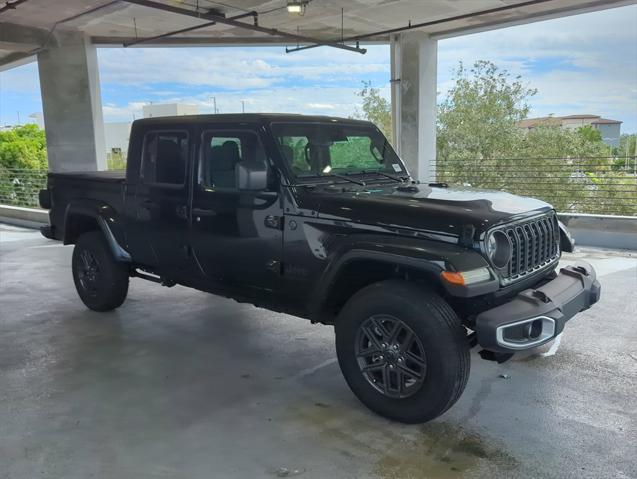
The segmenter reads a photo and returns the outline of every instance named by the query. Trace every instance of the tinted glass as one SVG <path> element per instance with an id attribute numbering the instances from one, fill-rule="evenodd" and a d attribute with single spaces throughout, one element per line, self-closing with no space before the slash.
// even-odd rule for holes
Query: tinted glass
<path id="1" fill-rule="evenodd" d="M 297 178 L 327 176 L 331 173 L 340 174 L 352 174 L 376 171 L 381 171 L 390 174 L 406 174 L 403 166 L 388 141 L 377 128 L 355 125 L 336 125 L 329 123 L 296 123 L 292 124 L 273 124 L 272 129 L 279 146 L 281 154 Z"/>
<path id="2" fill-rule="evenodd" d="M 203 133 L 202 138 L 201 160 L 199 167 L 199 185 L 206 189 L 236 189 L 235 165 L 243 161 L 256 161 L 265 162 L 265 153 L 256 133 L 252 131 L 229 132 L 225 131 L 208 131 Z"/>
<path id="3" fill-rule="evenodd" d="M 187 158 L 188 154 L 188 136 L 186 132 L 150 132 L 145 134 L 141 170 L 141 176 L 144 183 L 172 185 L 184 185 Z"/>

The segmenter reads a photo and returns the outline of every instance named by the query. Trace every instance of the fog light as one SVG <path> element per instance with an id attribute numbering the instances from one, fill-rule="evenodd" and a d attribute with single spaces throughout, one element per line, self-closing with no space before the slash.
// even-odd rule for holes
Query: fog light
<path id="1" fill-rule="evenodd" d="M 527 323 L 523 326 L 524 336 L 528 339 L 535 339 L 539 338 L 542 332 L 542 320 L 538 319 L 537 320 Z"/>

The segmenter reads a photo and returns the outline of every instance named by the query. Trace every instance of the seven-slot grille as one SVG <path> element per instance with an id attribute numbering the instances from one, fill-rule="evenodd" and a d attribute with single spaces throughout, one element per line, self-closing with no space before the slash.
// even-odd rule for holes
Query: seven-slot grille
<path id="1" fill-rule="evenodd" d="M 505 227 L 501 230 L 506 234 L 512 244 L 512 257 L 504 273 L 507 280 L 516 280 L 556 259 L 559 254 L 559 242 L 560 234 L 556 214 L 551 212 L 550 214 Z"/>

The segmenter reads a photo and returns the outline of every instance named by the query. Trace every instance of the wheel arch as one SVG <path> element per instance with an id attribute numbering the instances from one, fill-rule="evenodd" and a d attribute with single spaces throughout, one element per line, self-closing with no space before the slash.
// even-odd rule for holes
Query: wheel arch
<path id="1" fill-rule="evenodd" d="M 117 239 L 116 235 L 123 239 L 121 228 L 118 217 L 113 208 L 107 204 L 92 200 L 84 200 L 80 202 L 71 202 L 67 207 L 65 213 L 64 225 L 63 244 L 75 244 L 80 236 L 89 231 L 101 231 L 105 238 L 114 257 L 118 261 L 127 262 L 131 262 L 131 256 Z"/>
<path id="2" fill-rule="evenodd" d="M 386 252 L 363 250 L 351 250 L 330 264 L 318 283 L 318 287 L 311 303 L 311 315 L 313 320 L 324 323 L 331 323 L 345 303 L 353 294 L 371 284 L 388 279 L 398 279 L 416 282 L 433 291 L 441 293 L 444 291 L 440 278 L 440 272 L 444 269 L 440 261 L 436 261 Z"/>

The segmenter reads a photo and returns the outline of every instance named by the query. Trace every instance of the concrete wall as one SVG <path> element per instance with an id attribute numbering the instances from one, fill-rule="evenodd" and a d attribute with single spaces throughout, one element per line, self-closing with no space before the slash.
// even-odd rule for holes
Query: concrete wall
<path id="1" fill-rule="evenodd" d="M 611 248 L 628 249 L 637 250 L 637 217 L 629 216 L 598 215 L 582 214 L 573 214 L 561 213 L 557 216 L 567 227 L 575 239 L 576 245 L 583 246 L 597 246 Z"/>
<path id="2" fill-rule="evenodd" d="M 39 228 L 40 226 L 49 224 L 48 210 L 19 207 L 14 206 L 0 205 L 0 222 L 13 225 L 34 228 Z"/>
<path id="3" fill-rule="evenodd" d="M 599 124 L 594 126 L 600 131 L 603 141 L 607 144 L 614 147 L 618 147 L 620 143 L 621 124 L 616 123 L 614 124 Z"/>

